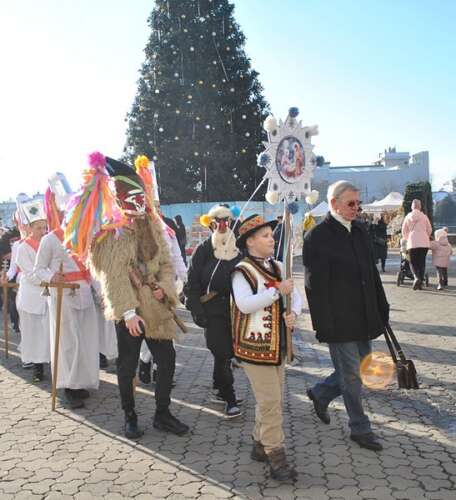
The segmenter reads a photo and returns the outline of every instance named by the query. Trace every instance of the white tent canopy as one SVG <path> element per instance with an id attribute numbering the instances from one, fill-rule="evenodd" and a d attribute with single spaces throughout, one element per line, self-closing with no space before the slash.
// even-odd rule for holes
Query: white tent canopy
<path id="1" fill-rule="evenodd" d="M 328 205 L 326 201 L 323 201 L 310 211 L 311 215 L 315 217 L 321 217 L 326 215 L 329 210 L 329 209 Z"/>
<path id="2" fill-rule="evenodd" d="M 375 201 L 371 204 L 363 205 L 363 210 L 366 212 L 379 212 L 389 210 L 395 210 L 399 209 L 402 205 L 403 201 L 403 197 L 400 193 L 396 192 L 390 192 L 386 197 L 381 200 Z"/>

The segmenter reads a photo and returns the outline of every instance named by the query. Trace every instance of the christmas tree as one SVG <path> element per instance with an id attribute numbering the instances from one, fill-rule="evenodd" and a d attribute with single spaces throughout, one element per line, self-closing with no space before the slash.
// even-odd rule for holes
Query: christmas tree
<path id="1" fill-rule="evenodd" d="M 265 139 L 262 126 L 268 107 L 262 95 L 263 90 L 244 50 L 245 38 L 233 16 L 234 6 L 227 0 L 158 0 L 148 22 L 152 31 L 145 50 L 145 61 L 141 69 L 137 93 L 129 116 L 125 157 L 131 161 L 137 154 L 144 154 L 155 161 L 162 203 L 201 201 L 244 200 L 250 196 L 261 180 L 264 173 L 256 164 L 256 157 L 262 148 L 261 141 Z"/>

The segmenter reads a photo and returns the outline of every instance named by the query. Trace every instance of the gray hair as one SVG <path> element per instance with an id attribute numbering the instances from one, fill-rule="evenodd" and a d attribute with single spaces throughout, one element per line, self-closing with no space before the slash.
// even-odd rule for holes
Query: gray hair
<path id="1" fill-rule="evenodd" d="M 329 205 L 331 205 L 331 201 L 333 198 L 338 199 L 344 192 L 348 191 L 352 191 L 359 192 L 359 188 L 350 182 L 345 180 L 341 180 L 333 183 L 328 187 L 327 196 L 327 200 Z"/>

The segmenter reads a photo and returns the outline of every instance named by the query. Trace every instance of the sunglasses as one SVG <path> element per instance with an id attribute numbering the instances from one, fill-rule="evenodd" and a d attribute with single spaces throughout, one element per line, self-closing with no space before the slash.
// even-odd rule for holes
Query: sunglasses
<path id="1" fill-rule="evenodd" d="M 215 217 L 214 221 L 215 220 L 218 223 L 222 221 L 228 222 L 231 219 L 228 217 L 223 218 Z"/>
<path id="2" fill-rule="evenodd" d="M 347 206 L 351 208 L 354 208 L 356 206 L 360 208 L 361 208 L 361 202 L 357 200 L 355 201 L 351 201 L 347 202 Z"/>

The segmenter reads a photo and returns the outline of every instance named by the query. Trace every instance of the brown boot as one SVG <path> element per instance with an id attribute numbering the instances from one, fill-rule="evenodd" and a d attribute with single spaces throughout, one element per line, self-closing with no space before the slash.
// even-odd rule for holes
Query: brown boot
<path id="1" fill-rule="evenodd" d="M 250 455 L 253 461 L 254 460 L 260 462 L 265 462 L 269 459 L 268 458 L 265 452 L 264 447 L 260 442 L 254 440 L 253 446 L 252 448 L 251 455 Z"/>
<path id="2" fill-rule="evenodd" d="M 276 448 L 267 453 L 268 460 L 270 467 L 270 474 L 272 478 L 278 481 L 282 481 L 293 480 L 297 477 L 297 472 L 288 464 L 284 448 Z"/>

